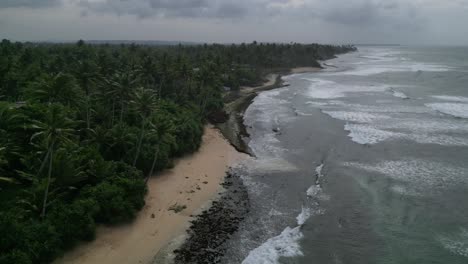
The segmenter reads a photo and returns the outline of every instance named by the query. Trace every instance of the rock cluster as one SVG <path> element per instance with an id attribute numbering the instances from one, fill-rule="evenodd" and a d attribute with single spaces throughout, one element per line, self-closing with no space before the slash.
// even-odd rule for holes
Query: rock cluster
<path id="1" fill-rule="evenodd" d="M 211 207 L 200 215 L 191 224 L 188 234 L 188 238 L 180 248 L 174 251 L 175 255 L 175 263 L 179 264 L 218 263 L 223 255 L 225 250 L 223 246 L 224 242 L 238 229 L 240 223 L 244 218 L 249 209 L 250 204 L 247 191 L 238 175 L 230 172 L 226 177 L 223 186 L 226 190 L 218 201 L 214 201 Z"/>

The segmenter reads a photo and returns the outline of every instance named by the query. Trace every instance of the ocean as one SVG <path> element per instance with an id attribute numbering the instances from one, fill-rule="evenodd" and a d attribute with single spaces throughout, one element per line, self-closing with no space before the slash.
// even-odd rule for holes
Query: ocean
<path id="1" fill-rule="evenodd" d="M 236 167 L 248 190 L 252 208 L 236 233 L 227 243 L 227 250 L 223 263 L 261 264 L 280 263 L 358 264 L 435 263 L 447 264 L 468 263 L 468 47 L 370 47 L 360 46 L 358 52 L 346 54 L 322 63 L 327 68 L 319 73 L 296 74 L 283 77 L 290 86 L 260 93 L 246 111 L 244 117 L 250 138 L 248 143 L 256 157 Z"/>

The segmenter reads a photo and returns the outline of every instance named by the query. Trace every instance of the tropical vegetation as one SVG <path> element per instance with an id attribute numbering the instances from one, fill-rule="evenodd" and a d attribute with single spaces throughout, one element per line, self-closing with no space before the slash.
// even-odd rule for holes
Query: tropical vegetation
<path id="1" fill-rule="evenodd" d="M 97 223 L 112 225 L 130 221 L 143 206 L 146 192 L 146 180 L 155 173 L 171 166 L 174 158 L 197 150 L 200 145 L 204 124 L 210 114 L 223 109 L 223 86 L 238 88 L 242 85 L 254 85 L 260 83 L 264 74 L 273 70 L 301 66 L 318 66 L 317 60 L 329 58 L 336 54 L 354 50 L 352 46 L 284 44 L 198 45 L 187 46 L 91 45 L 81 41 L 71 44 L 23 43 L 2 40 L 0 47 L 0 264 L 48 263 L 78 242 L 93 240 Z"/>

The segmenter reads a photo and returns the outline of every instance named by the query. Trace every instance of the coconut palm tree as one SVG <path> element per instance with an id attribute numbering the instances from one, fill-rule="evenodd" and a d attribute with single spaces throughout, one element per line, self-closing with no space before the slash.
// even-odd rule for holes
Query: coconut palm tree
<path id="1" fill-rule="evenodd" d="M 90 130 L 91 108 L 90 110 L 91 98 L 91 88 L 95 82 L 98 76 L 99 69 L 97 65 L 90 60 L 85 60 L 83 61 L 79 60 L 74 70 L 74 74 L 76 77 L 79 84 L 85 93 L 86 123 L 86 127 Z"/>
<path id="2" fill-rule="evenodd" d="M 157 98 L 155 93 L 153 90 L 147 89 L 141 87 L 136 90 L 134 95 L 134 99 L 130 102 L 133 107 L 133 110 L 138 113 L 141 118 L 141 127 L 140 134 L 138 140 L 137 147 L 135 155 L 133 162 L 133 166 L 135 166 L 139 156 L 142 142 L 144 135 L 148 117 L 152 114 L 157 107 Z"/>
<path id="3" fill-rule="evenodd" d="M 34 101 L 46 103 L 60 103 L 67 106 L 75 106 L 79 105 L 82 101 L 83 95 L 76 82 L 75 78 L 71 75 L 62 73 L 60 73 L 53 75 L 46 75 L 42 76 L 39 80 L 30 84 L 26 89 L 26 95 L 27 99 Z"/>
<path id="4" fill-rule="evenodd" d="M 113 75 L 110 79 L 105 80 L 106 85 L 108 85 L 108 89 L 107 95 L 113 98 L 112 115 L 114 120 L 115 112 L 115 104 L 117 99 L 120 105 L 120 122 L 122 122 L 125 111 L 126 105 L 130 98 L 135 87 L 138 82 L 138 71 L 133 72 L 118 72 Z"/>
<path id="5" fill-rule="evenodd" d="M 70 139 L 75 132 L 75 128 L 76 122 L 67 117 L 66 112 L 66 108 L 58 104 L 50 104 L 44 116 L 44 121 L 34 120 L 33 123 L 32 128 L 38 131 L 32 135 L 31 140 L 33 143 L 38 137 L 47 149 L 47 153 L 43 163 L 44 165 L 47 160 L 49 161 L 48 170 L 41 213 L 41 218 L 45 217 L 46 213 L 47 202 L 52 176 L 54 155 L 54 151 L 59 147 L 61 143 L 67 142 L 72 143 Z"/>
<path id="6" fill-rule="evenodd" d="M 149 128 L 154 141 L 156 141 L 155 150 L 153 157 L 152 165 L 148 175 L 145 182 L 147 182 L 149 178 L 153 175 L 158 157 L 161 145 L 164 144 L 170 147 L 175 147 L 176 143 L 176 139 L 174 135 L 175 133 L 175 128 L 172 122 L 167 121 L 162 119 L 157 116 L 149 123 Z"/>

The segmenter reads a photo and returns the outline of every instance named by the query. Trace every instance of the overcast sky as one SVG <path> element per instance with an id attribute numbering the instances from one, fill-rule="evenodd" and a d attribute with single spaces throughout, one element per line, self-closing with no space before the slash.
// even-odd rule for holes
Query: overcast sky
<path id="1" fill-rule="evenodd" d="M 106 40 L 168 40 L 225 43 L 234 42 L 250 42 L 254 40 L 265 42 L 309 42 L 332 43 L 379 43 L 468 45 L 468 0 L 0 0 L 0 37 L 15 40 L 49 40 L 64 41 L 81 39 Z"/>

